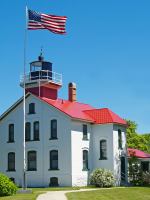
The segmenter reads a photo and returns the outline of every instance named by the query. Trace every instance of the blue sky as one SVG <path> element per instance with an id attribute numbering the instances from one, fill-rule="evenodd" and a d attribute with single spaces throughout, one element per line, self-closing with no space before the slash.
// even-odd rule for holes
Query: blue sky
<path id="1" fill-rule="evenodd" d="M 67 97 L 67 88 L 68 82 L 72 81 L 77 83 L 77 97 L 78 101 L 91 104 L 96 107 L 108 107 L 124 118 L 130 119 L 136 121 L 138 125 L 138 133 L 150 132 L 150 73 L 150 1 L 132 0 L 121 1 L 119 0 L 98 0 L 92 1 L 78 0 L 74 1 L 70 0 L 37 0 L 39 1 L 30 0 L 26 1 L 22 0 L 6 0 L 1 2 L 1 9 L 0 16 L 1 20 L 0 45 L 0 62 L 1 68 L 0 89 L 1 93 L 0 100 L 0 115 L 13 103 L 22 96 L 23 92 L 19 85 L 19 77 L 23 70 L 24 31 L 25 27 L 25 5 L 27 4 L 29 8 L 37 11 L 59 15 L 65 15 L 68 17 L 67 24 L 67 36 L 56 35 L 47 31 L 40 30 L 36 31 L 28 31 L 27 54 L 27 63 L 37 59 L 42 45 L 45 58 L 53 63 L 53 70 L 63 74 L 63 88 L 59 91 L 59 96 L 66 99 Z"/>

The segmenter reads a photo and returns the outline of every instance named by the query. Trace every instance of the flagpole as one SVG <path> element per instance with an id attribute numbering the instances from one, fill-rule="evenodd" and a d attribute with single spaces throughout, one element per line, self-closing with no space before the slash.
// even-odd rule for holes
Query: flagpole
<path id="1" fill-rule="evenodd" d="M 23 188 L 25 191 L 26 187 L 26 152 L 25 137 L 25 133 L 26 117 L 26 109 L 25 98 L 26 92 L 25 88 L 26 76 L 25 77 L 26 73 L 26 56 L 27 40 L 27 30 L 28 14 L 28 10 L 26 5 L 26 23 L 25 28 L 24 43 L 24 79 L 23 94 Z"/>

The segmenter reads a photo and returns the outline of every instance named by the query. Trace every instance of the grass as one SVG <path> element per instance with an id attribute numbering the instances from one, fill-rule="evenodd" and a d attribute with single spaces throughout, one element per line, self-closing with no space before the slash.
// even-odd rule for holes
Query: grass
<path id="1" fill-rule="evenodd" d="M 150 188 L 148 187 L 132 187 L 130 188 L 116 188 L 104 189 L 100 189 L 93 191 L 81 192 L 73 193 L 69 193 L 66 195 L 68 199 L 69 200 L 86 200 L 90 199 L 95 200 L 150 200 Z M 32 194 L 17 194 L 12 196 L 4 197 L 0 197 L 0 200 L 35 200 L 38 195 L 46 192 L 47 191 L 53 191 L 72 190 L 77 190 L 85 188 L 92 188 L 90 187 L 59 187 L 55 188 L 32 188 Z"/>
<path id="2" fill-rule="evenodd" d="M 44 193 L 48 191 L 56 191 L 71 190 L 78 190 L 81 188 L 77 187 L 58 187 L 54 188 L 30 188 L 28 189 L 32 189 L 32 193 L 30 194 L 18 194 L 11 196 L 4 197 L 0 197 L 0 200 L 35 200 L 38 195 Z"/>
<path id="3" fill-rule="evenodd" d="M 101 189 L 94 191 L 80 192 L 74 193 L 70 193 L 66 194 L 68 200 L 91 200 L 89 199 L 96 200 L 150 200 L 150 188 L 146 187 L 133 187 L 129 188 L 115 188 L 105 189 Z"/>
<path id="4" fill-rule="evenodd" d="M 40 192 L 34 192 L 31 194 L 18 194 L 11 196 L 4 197 L 0 197 L 0 200 L 35 200 L 38 195 L 42 193 Z"/>

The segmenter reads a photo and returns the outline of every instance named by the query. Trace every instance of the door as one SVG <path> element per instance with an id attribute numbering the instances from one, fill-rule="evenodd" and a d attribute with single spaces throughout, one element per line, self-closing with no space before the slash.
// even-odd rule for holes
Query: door
<path id="1" fill-rule="evenodd" d="M 121 157 L 121 180 L 124 181 L 125 181 L 126 173 L 125 175 L 126 169 L 125 171 L 126 166 L 125 165 L 125 157 Z"/>

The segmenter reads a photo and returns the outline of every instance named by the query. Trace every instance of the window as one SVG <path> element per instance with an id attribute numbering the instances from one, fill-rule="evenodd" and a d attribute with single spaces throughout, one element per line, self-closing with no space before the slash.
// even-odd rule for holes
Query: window
<path id="1" fill-rule="evenodd" d="M 25 141 L 30 141 L 31 139 L 31 126 L 30 122 L 26 122 L 25 129 Z"/>
<path id="2" fill-rule="evenodd" d="M 28 169 L 27 167 L 28 171 L 36 171 L 37 169 L 37 162 L 36 155 L 36 151 L 29 151 L 27 156 L 28 164 Z"/>
<path id="3" fill-rule="evenodd" d="M 83 140 L 88 140 L 87 125 L 85 123 L 83 126 Z"/>
<path id="4" fill-rule="evenodd" d="M 51 121 L 51 138 L 49 139 L 57 139 L 57 121 L 58 120 L 54 119 L 52 120 Z"/>
<path id="5" fill-rule="evenodd" d="M 9 154 L 8 152 L 8 171 L 15 171 L 15 153 L 14 152 L 10 152 Z"/>
<path id="6" fill-rule="evenodd" d="M 50 180 L 50 182 L 49 186 L 54 187 L 55 187 L 59 186 L 58 182 L 58 178 L 56 177 L 51 177 Z"/>
<path id="7" fill-rule="evenodd" d="M 14 142 L 14 124 L 9 124 L 9 129 L 8 133 L 9 131 L 8 136 L 8 142 L 11 142 L 9 143 Z"/>
<path id="8" fill-rule="evenodd" d="M 122 133 L 120 129 L 118 129 L 118 148 L 121 149 L 122 149 Z"/>
<path id="9" fill-rule="evenodd" d="M 87 150 L 83 150 L 83 169 L 84 171 L 88 170 L 88 151 Z"/>
<path id="10" fill-rule="evenodd" d="M 107 158 L 107 144 L 106 140 L 101 140 L 100 143 L 100 160 L 106 160 Z"/>
<path id="11" fill-rule="evenodd" d="M 29 106 L 29 114 L 35 114 L 35 103 L 30 103 Z"/>
<path id="12" fill-rule="evenodd" d="M 147 171 L 148 173 L 149 169 L 149 161 L 142 161 L 141 164 L 142 171 L 145 172 Z"/>
<path id="13" fill-rule="evenodd" d="M 58 170 L 58 151 L 57 150 L 54 150 L 50 151 L 50 170 Z"/>
<path id="14" fill-rule="evenodd" d="M 39 139 L 39 122 L 37 121 L 35 122 L 34 123 L 34 132 L 33 130 L 34 134 L 33 137 L 34 139 L 32 140 L 38 141 Z"/>

